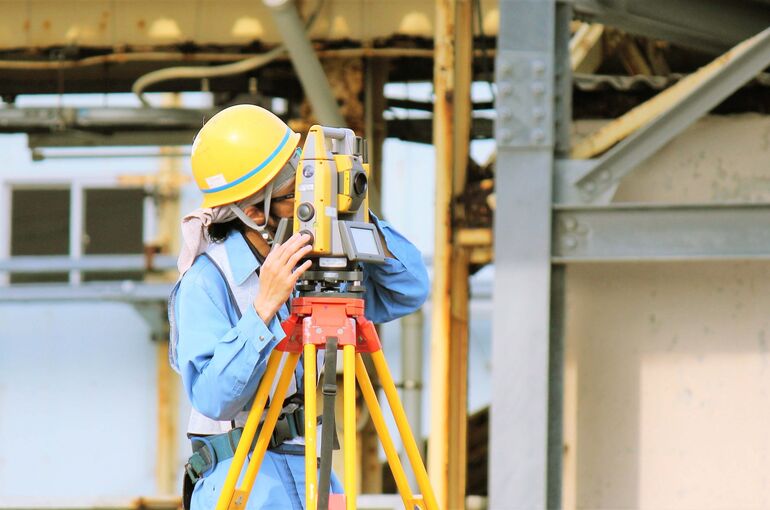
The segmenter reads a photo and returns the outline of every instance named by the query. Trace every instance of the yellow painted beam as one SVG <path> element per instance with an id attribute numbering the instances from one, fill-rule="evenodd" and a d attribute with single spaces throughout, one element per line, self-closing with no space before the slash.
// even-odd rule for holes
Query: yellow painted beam
<path id="1" fill-rule="evenodd" d="M 571 63 L 571 67 L 574 72 L 592 74 L 601 65 L 603 56 L 602 37 L 604 33 L 604 26 L 600 24 L 581 23 L 570 40 L 569 46 Z"/>
<path id="2" fill-rule="evenodd" d="M 457 231 L 455 239 L 457 243 L 462 246 L 491 246 L 493 243 L 493 233 L 491 228 L 465 228 Z"/>

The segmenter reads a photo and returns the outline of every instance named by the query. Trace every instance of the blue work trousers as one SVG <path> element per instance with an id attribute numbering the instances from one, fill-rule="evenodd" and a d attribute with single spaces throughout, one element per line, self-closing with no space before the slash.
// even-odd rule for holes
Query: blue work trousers
<path id="1" fill-rule="evenodd" d="M 247 510 L 303 510 L 305 506 L 305 456 L 295 455 L 267 451 L 262 463 L 253 488 L 247 503 Z M 233 459 L 231 458 L 218 463 L 214 470 L 198 482 L 194 489 L 191 502 L 191 510 L 211 510 L 215 508 L 228 471 Z M 343 493 L 343 487 L 333 472 L 331 478 L 331 493 Z"/>

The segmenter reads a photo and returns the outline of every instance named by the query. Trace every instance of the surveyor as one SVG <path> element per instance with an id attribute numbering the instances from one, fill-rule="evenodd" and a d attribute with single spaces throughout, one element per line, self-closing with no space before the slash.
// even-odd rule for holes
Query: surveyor
<path id="1" fill-rule="evenodd" d="M 288 302 L 298 279 L 311 263 L 300 261 L 310 251 L 309 236 L 296 234 L 281 245 L 270 246 L 279 219 L 293 216 L 295 173 L 300 159 L 299 136 L 270 111 L 253 105 L 235 105 L 219 112 L 204 125 L 193 142 L 191 160 L 194 179 L 204 197 L 202 206 L 182 219 L 183 246 L 177 263 L 181 276 L 169 299 L 169 316 L 171 327 L 170 361 L 181 377 L 192 407 L 188 430 L 193 452 L 185 470 L 185 506 L 194 510 L 211 510 L 216 504 L 245 420 L 271 351 L 284 336 L 280 322 L 289 316 Z M 304 431 L 304 415 L 301 363 L 282 407 L 282 413 L 248 501 L 247 509 L 303 509 L 305 496 Z M 386 322 L 417 310 L 428 296 L 428 277 L 420 252 L 391 226 L 373 216 L 387 259 L 383 265 L 364 264 L 366 315 L 372 322 Z M 332 476 L 331 493 L 342 493 L 340 482 Z"/>

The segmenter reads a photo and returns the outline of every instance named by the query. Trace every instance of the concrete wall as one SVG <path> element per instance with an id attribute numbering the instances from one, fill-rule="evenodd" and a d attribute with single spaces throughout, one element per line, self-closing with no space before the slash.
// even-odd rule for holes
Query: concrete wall
<path id="1" fill-rule="evenodd" d="M 770 262 L 574 264 L 567 270 L 567 364 L 565 406 L 564 508 L 678 510 L 755 509 L 770 508 L 770 370 Z M 619 202 L 655 202 L 770 201 L 770 116 L 744 115 L 702 119 L 625 179 L 614 199 Z M 596 127 L 594 123 L 579 123 L 576 128 L 578 135 Z"/>

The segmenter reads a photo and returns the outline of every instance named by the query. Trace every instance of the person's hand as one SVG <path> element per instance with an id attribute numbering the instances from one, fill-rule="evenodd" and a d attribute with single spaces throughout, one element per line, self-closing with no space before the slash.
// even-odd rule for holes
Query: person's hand
<path id="1" fill-rule="evenodd" d="M 254 307 L 257 313 L 264 322 L 268 323 L 290 296 L 294 288 L 296 282 L 311 265 L 311 261 L 306 261 L 300 266 L 295 268 L 299 261 L 312 250 L 312 246 L 307 244 L 310 239 L 310 235 L 296 233 L 291 238 L 281 245 L 275 245 L 266 258 L 260 269 L 260 286 L 258 294 L 254 302 Z"/>

